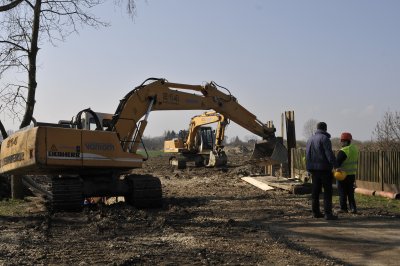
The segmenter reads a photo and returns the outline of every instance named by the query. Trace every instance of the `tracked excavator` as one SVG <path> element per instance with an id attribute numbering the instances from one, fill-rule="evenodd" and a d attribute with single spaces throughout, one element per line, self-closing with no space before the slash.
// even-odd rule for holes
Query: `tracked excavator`
<path id="1" fill-rule="evenodd" d="M 57 123 L 43 123 L 37 122 L 12 134 L 2 141 L 0 155 L 1 163 L 0 174 L 29 175 L 48 175 L 52 177 L 51 192 L 52 196 L 51 205 L 54 211 L 69 210 L 78 210 L 82 208 L 84 198 L 91 197 L 109 197 L 124 196 L 126 202 L 139 208 L 156 207 L 162 205 L 162 189 L 160 179 L 150 175 L 139 175 L 132 173 L 133 169 L 142 167 L 143 161 L 147 158 L 137 153 L 151 111 L 164 110 L 213 110 L 221 114 L 264 139 L 264 149 L 261 155 L 274 161 L 285 161 L 287 152 L 285 147 L 275 137 L 275 128 L 262 123 L 251 113 L 238 103 L 237 99 L 226 89 L 213 82 L 202 85 L 194 85 L 171 83 L 164 79 L 156 79 L 152 78 L 146 80 L 127 94 L 120 102 L 114 114 L 111 118 L 101 121 L 94 111 L 86 109 L 78 113 L 73 121 L 61 121 Z M 93 131 L 84 127 L 82 119 L 84 113 L 90 113 L 95 126 Z"/>
<path id="2" fill-rule="evenodd" d="M 189 126 L 186 137 L 180 134 L 180 137 L 164 141 L 164 152 L 167 153 L 172 154 L 169 159 L 169 164 L 179 169 L 186 169 L 186 163 L 192 161 L 194 162 L 196 166 L 205 166 L 210 167 L 227 165 L 227 157 L 223 149 L 224 147 L 222 143 L 224 138 L 225 131 L 225 127 L 229 124 L 229 120 L 222 115 L 214 111 L 211 111 L 192 117 Z M 217 123 L 216 132 L 210 127 L 204 126 L 213 123 Z"/>

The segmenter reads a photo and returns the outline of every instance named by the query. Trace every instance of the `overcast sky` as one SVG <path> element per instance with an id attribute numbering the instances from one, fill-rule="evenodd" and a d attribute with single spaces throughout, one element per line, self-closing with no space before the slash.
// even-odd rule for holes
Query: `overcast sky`
<path id="1" fill-rule="evenodd" d="M 310 119 L 328 122 L 328 131 L 336 138 L 343 131 L 350 131 L 357 140 L 369 140 L 377 123 L 386 111 L 399 111 L 400 87 L 400 1 L 373 1 L 363 0 L 329 1 L 205 0 L 201 1 L 189 0 L 172 1 L 160 0 L 138 1 L 136 15 L 132 21 L 121 9 L 112 7 L 111 3 L 97 10 L 96 14 L 111 23 L 110 27 L 98 29 L 83 28 L 78 35 L 70 36 L 65 43 L 60 43 L 55 47 L 43 44 L 39 54 L 37 102 L 34 116 L 38 121 L 55 122 L 61 119 L 69 119 L 82 109 L 89 107 L 98 112 L 114 113 L 121 98 L 129 91 L 149 77 L 160 77 L 176 83 L 201 84 L 212 80 L 228 88 L 241 104 L 252 112 L 262 121 L 273 120 L 280 133 L 280 114 L 287 110 L 295 110 L 297 138 L 303 140 L 303 124 Z M 199 112 L 177 111 L 151 112 L 145 136 L 160 136 L 166 130 L 177 130 L 187 128 L 190 118 Z M 242 138 L 255 135 L 231 123 L 226 133 L 230 138 L 237 135 Z M 8 120 L 5 124 L 17 129 L 19 123 L 12 124 Z"/>

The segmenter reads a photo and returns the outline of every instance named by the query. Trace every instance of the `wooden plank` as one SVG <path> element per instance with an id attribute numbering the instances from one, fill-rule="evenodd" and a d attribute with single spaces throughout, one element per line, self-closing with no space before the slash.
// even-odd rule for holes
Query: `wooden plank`
<path id="1" fill-rule="evenodd" d="M 290 179 L 282 177 L 268 176 L 255 176 L 251 178 L 257 181 L 268 185 L 274 188 L 277 188 L 282 189 L 294 194 L 307 194 L 311 193 L 311 185 L 309 184 L 304 184 L 298 180 L 294 179 Z"/>
<path id="2" fill-rule="evenodd" d="M 299 184 L 299 182 L 295 180 L 288 179 L 284 177 L 266 176 L 256 176 L 258 177 L 254 177 L 254 179 L 267 184 L 273 187 L 278 188 L 289 191 L 292 191 L 293 187 L 294 186 Z"/>
<path id="3" fill-rule="evenodd" d="M 260 181 L 255 179 L 252 177 L 242 177 L 241 179 L 261 189 L 265 191 L 271 190 L 275 189 L 274 188 Z"/>

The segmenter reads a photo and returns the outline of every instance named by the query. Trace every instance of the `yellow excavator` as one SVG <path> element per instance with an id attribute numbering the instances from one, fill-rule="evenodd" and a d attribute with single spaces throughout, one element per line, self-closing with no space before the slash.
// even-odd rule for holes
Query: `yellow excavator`
<path id="1" fill-rule="evenodd" d="M 52 179 L 51 194 L 52 194 L 51 205 L 55 211 L 79 209 L 83 206 L 83 198 L 94 197 L 109 197 L 124 196 L 126 201 L 134 206 L 142 208 L 160 206 L 162 202 L 162 190 L 160 180 L 154 176 L 146 175 L 139 175 L 132 173 L 132 169 L 140 168 L 146 158 L 136 152 L 142 141 L 142 136 L 145 129 L 150 112 L 160 110 L 214 110 L 264 139 L 265 149 L 261 149 L 262 155 L 271 160 L 281 162 L 287 161 L 287 150 L 275 136 L 275 129 L 272 125 L 268 126 L 262 123 L 251 113 L 238 103 L 237 99 L 226 89 L 212 82 L 201 85 L 194 85 L 171 83 L 164 79 L 151 78 L 145 81 L 127 94 L 120 102 L 113 116 L 109 119 L 100 120 L 96 113 L 89 109 L 85 109 L 78 113 L 73 121 L 61 121 L 57 123 L 43 123 L 37 122 L 10 135 L 2 141 L 0 155 L 1 163 L 0 174 L 31 175 L 50 175 Z M 93 131 L 85 127 L 82 119 L 85 112 L 90 114 L 95 126 Z"/>
<path id="2" fill-rule="evenodd" d="M 226 165 L 227 161 L 227 157 L 223 149 L 224 148 L 223 143 L 225 131 L 225 127 L 229 124 L 229 120 L 222 115 L 214 111 L 211 111 L 192 117 L 190 122 L 189 129 L 185 135 L 182 130 L 177 138 L 164 141 L 164 152 L 167 153 L 173 154 L 169 159 L 169 164 L 179 169 L 186 169 L 186 163 L 192 161 L 194 162 L 196 166 L 202 166 L 206 165 L 207 167 L 222 166 Z M 217 122 L 216 132 L 210 127 L 203 126 Z"/>

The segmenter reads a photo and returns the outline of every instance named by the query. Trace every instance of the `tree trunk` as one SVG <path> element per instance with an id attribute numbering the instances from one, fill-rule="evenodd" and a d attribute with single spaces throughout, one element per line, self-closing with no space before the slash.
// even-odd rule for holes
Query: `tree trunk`
<path id="1" fill-rule="evenodd" d="M 28 126 L 32 120 L 35 102 L 35 96 L 37 84 L 36 77 L 36 61 L 38 50 L 38 40 L 40 24 L 41 5 L 42 1 L 41 0 L 37 0 L 34 9 L 34 16 L 32 28 L 31 45 L 30 49 L 28 53 L 29 66 L 28 73 L 28 93 L 26 106 L 25 111 L 20 127 L 21 128 Z M 24 195 L 23 191 L 22 176 L 12 176 L 11 181 L 12 185 L 11 188 L 12 194 L 12 198 L 18 199 L 22 199 Z"/>
<path id="2" fill-rule="evenodd" d="M 35 95 L 37 86 L 36 75 L 36 61 L 38 50 L 38 40 L 40 24 L 41 5 L 42 1 L 41 0 L 37 0 L 34 9 L 34 16 L 32 28 L 32 35 L 30 49 L 28 53 L 29 66 L 28 73 L 28 93 L 26 106 L 25 111 L 20 127 L 21 128 L 28 126 L 31 123 L 33 115 L 35 103 Z"/>

